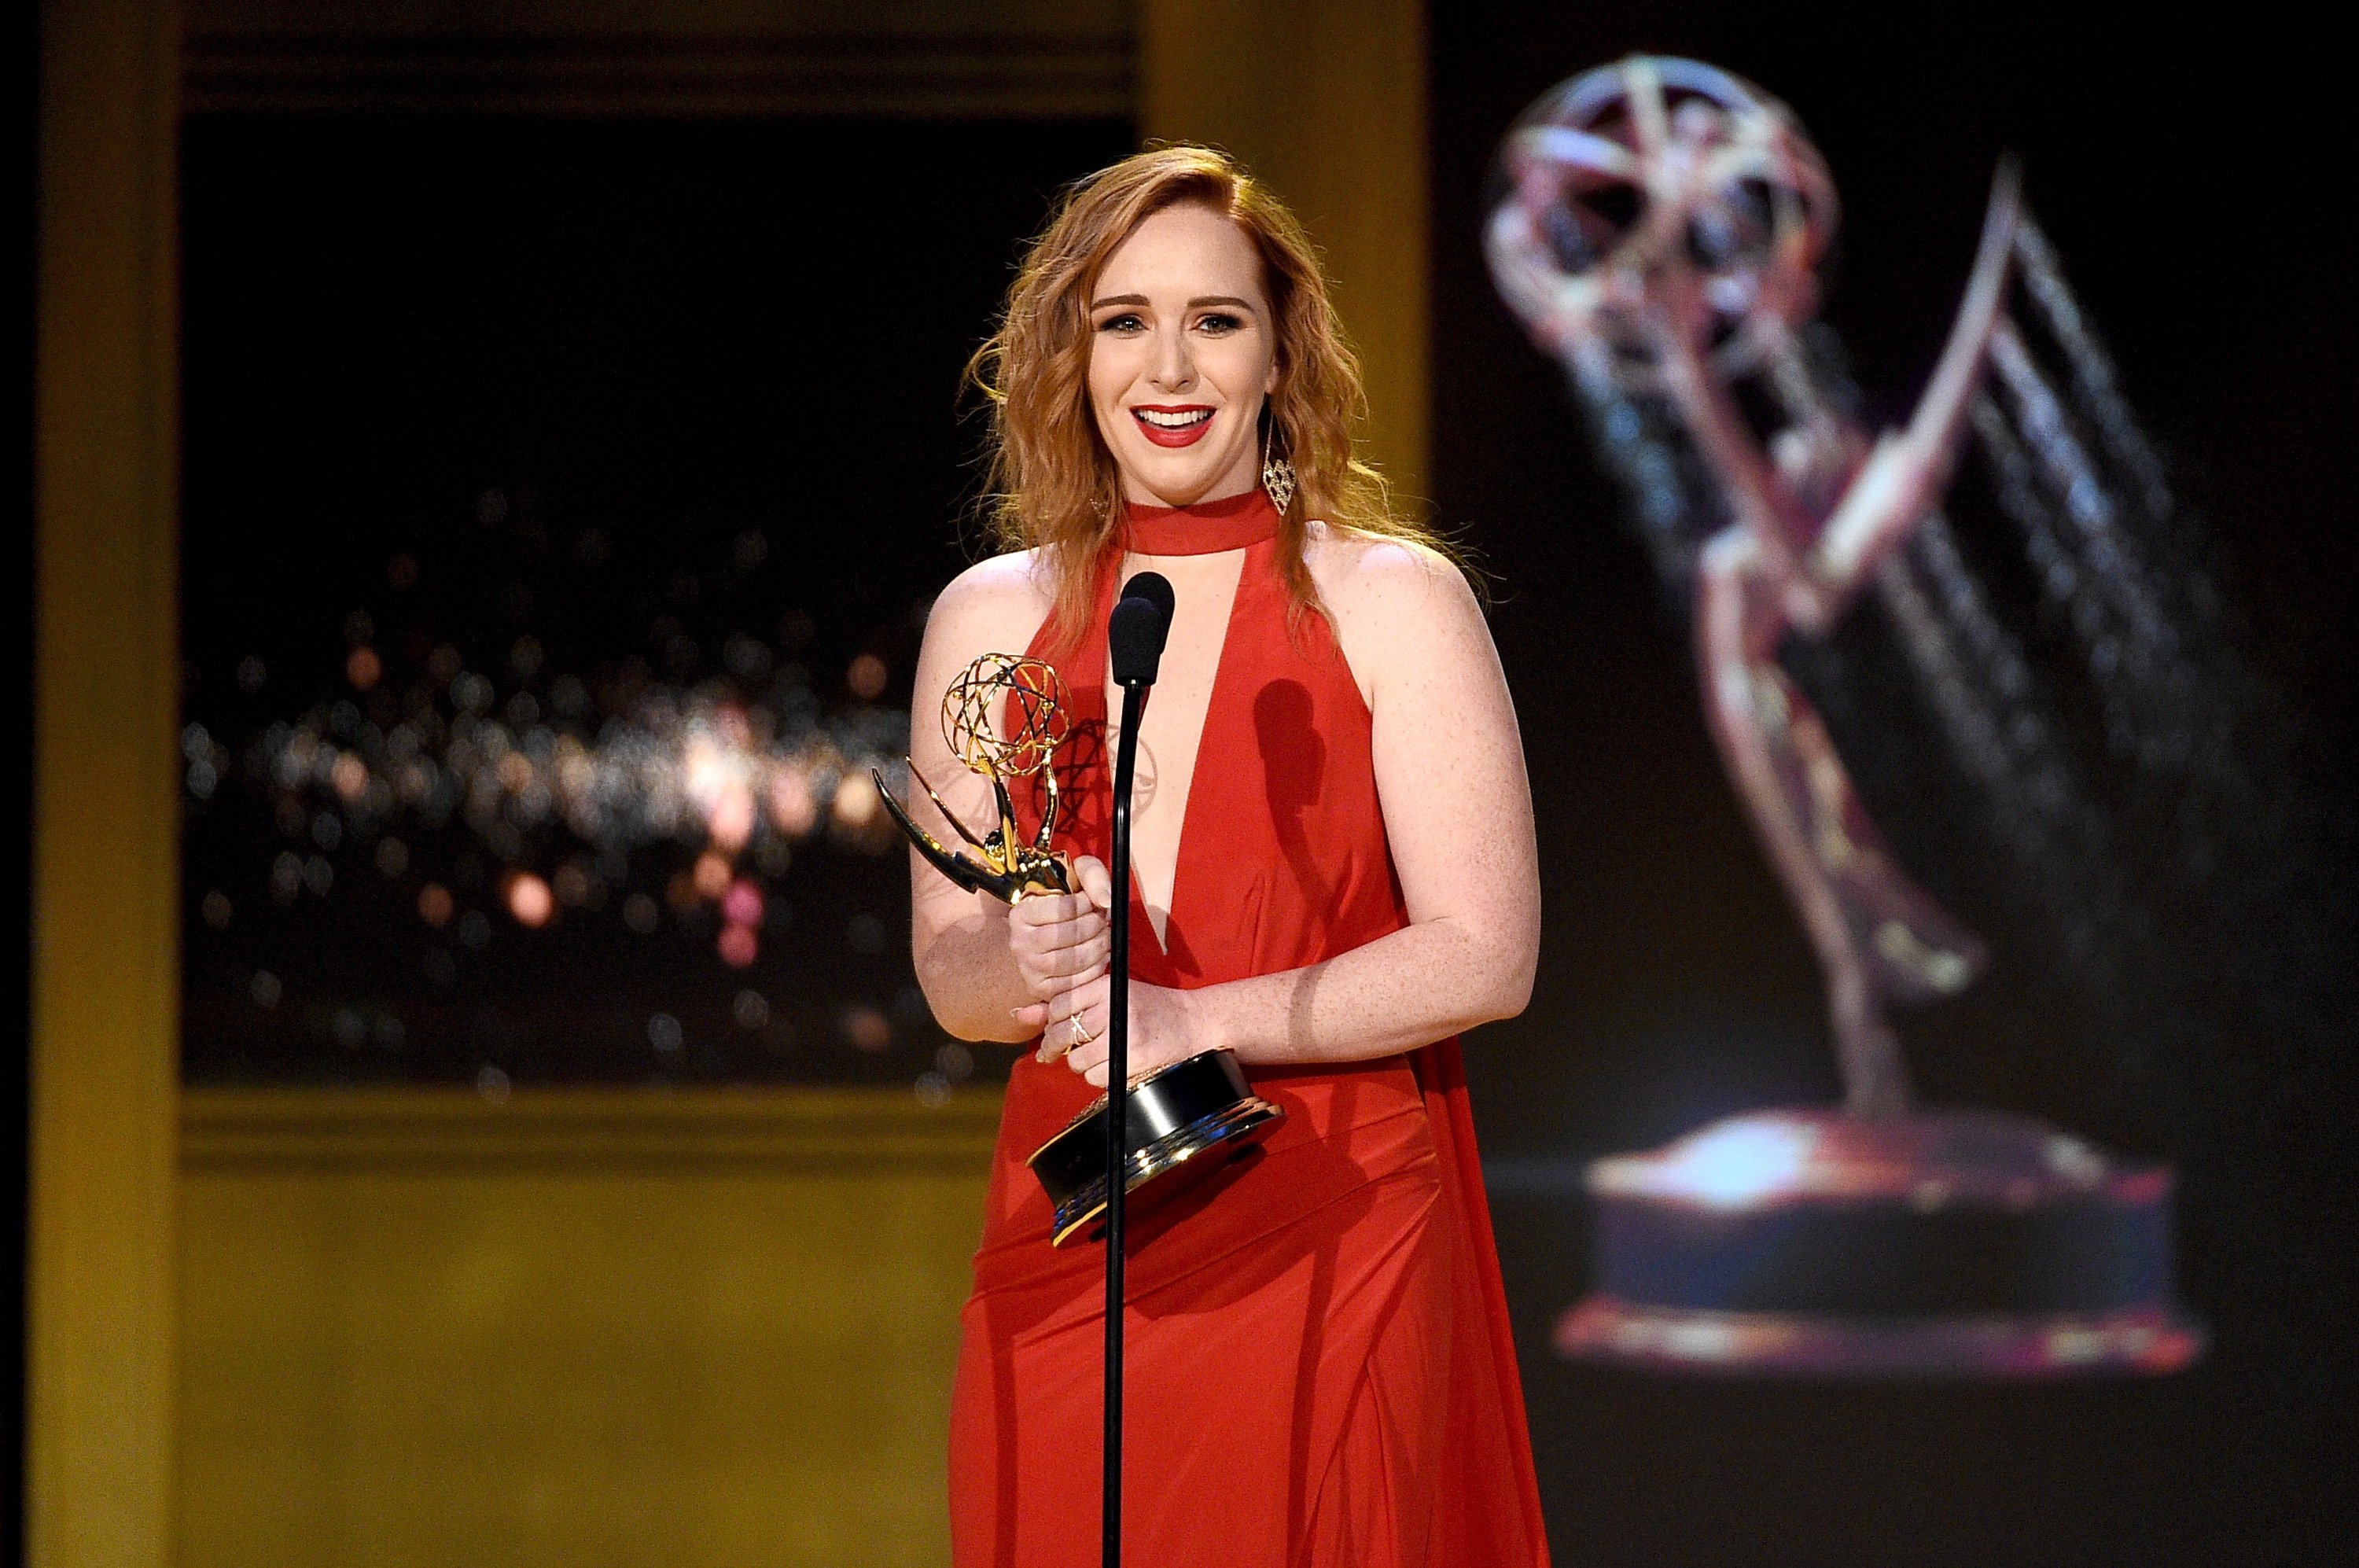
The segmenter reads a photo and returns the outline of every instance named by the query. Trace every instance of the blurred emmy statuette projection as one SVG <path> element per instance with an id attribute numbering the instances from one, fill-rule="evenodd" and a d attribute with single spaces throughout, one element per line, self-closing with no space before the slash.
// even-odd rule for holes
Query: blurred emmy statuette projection
<path id="1" fill-rule="evenodd" d="M 2130 571 L 2077 416 L 2118 470 L 2157 485 L 2156 465 L 2006 165 L 1995 181 L 1964 297 L 1930 383 L 1903 429 L 1864 430 L 1817 312 L 1817 268 L 1836 227 L 1836 191 L 1821 158 L 1786 107 L 1744 80 L 1692 60 L 1637 56 L 1572 79 L 1538 100 L 1505 138 L 1484 240 L 1496 287 L 1540 348 L 1561 362 L 1667 578 L 1689 594 L 1706 715 L 1730 777 L 1822 966 L 1845 1105 L 1734 1115 L 1651 1152 L 1598 1160 L 1586 1176 L 1598 1223 L 1596 1289 L 1557 1328 L 1566 1355 L 1669 1370 L 2007 1377 L 2176 1371 L 2201 1353 L 2202 1330 L 2172 1301 L 2169 1171 L 2125 1164 L 2046 1124 L 1997 1112 L 1919 1107 L 1886 1009 L 1958 994 L 1985 964 L 1984 947 L 1909 877 L 1879 839 L 1825 724 L 1778 660 L 1781 645 L 1825 640 L 1862 593 L 1875 590 L 1963 769 L 1995 797 L 2029 858 L 2066 825 L 2071 800 L 2036 724 L 2011 709 L 2027 687 L 2022 654 L 1963 565 L 1940 507 L 1968 435 L 2025 494 L 2011 500 L 2046 591 L 2090 595 L 2092 674 L 2122 725 L 2167 755 L 2193 740 L 2137 720 L 2169 706 L 2171 637 L 2163 601 Z M 2015 300 L 2068 364 L 2081 407 L 2071 416 L 2029 348 Z"/>

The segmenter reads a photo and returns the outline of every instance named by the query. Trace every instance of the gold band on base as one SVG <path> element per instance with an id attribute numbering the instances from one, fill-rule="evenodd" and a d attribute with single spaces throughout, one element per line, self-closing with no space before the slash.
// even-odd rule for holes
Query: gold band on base
<path id="1" fill-rule="evenodd" d="M 1227 1165 L 1228 1159 L 1210 1157 L 1219 1150 L 1232 1157 L 1244 1154 L 1286 1116 L 1283 1108 L 1251 1093 L 1231 1051 L 1205 1051 L 1146 1075 L 1129 1088 L 1127 1124 L 1134 1138 L 1147 1135 L 1127 1153 L 1125 1192 L 1141 1208 Z M 1054 1205 L 1050 1240 L 1059 1247 L 1088 1234 L 1106 1210 L 1106 1102 L 1103 1096 L 1033 1154 L 1027 1162 Z"/>

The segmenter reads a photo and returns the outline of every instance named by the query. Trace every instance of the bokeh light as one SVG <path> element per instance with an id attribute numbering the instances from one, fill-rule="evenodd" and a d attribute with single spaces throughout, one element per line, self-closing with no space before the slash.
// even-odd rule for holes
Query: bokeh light
<path id="1" fill-rule="evenodd" d="M 506 903 L 511 915 L 519 924 L 530 929 L 538 929 L 548 924 L 555 911 L 556 899 L 549 883 L 532 873 L 518 873 L 509 879 L 506 889 Z"/>
<path id="2" fill-rule="evenodd" d="M 863 652 L 852 660 L 847 670 L 847 685 L 855 696 L 864 702 L 873 702 L 882 695 L 888 679 L 888 670 L 883 659 L 872 653 Z"/>
<path id="3" fill-rule="evenodd" d="M 723 917 L 731 924 L 757 928 L 763 917 L 765 903 L 761 889 L 750 880 L 740 878 L 728 887 L 722 899 Z"/>
<path id="4" fill-rule="evenodd" d="M 342 698 L 269 724 L 234 747 L 192 722 L 182 736 L 190 794 L 206 800 L 232 776 L 260 786 L 290 845 L 277 853 L 268 883 L 277 903 L 328 894 L 335 880 L 333 855 L 348 844 L 366 844 L 378 875 L 398 884 L 417 872 L 416 842 L 459 832 L 492 859 L 506 910 L 526 927 L 545 926 L 560 909 L 607 909 L 610 883 L 631 880 L 634 852 L 674 846 L 682 856 L 657 883 L 679 916 L 731 899 L 724 921 L 746 931 L 715 949 L 733 966 L 749 963 L 766 902 L 759 880 L 786 875 L 795 843 L 826 828 L 834 843 L 881 855 L 897 847 L 868 769 L 897 771 L 904 715 L 871 707 L 823 718 L 800 670 L 751 637 L 731 637 L 726 659 L 733 670 L 771 684 L 755 696 L 727 683 L 670 686 L 627 668 L 593 681 L 549 670 L 547 648 L 530 635 L 516 637 L 494 665 L 518 684 L 506 693 L 450 642 L 412 642 L 407 684 L 375 645 L 361 641 L 346 655 L 344 675 L 370 707 Z M 441 879 L 420 882 L 414 896 L 419 919 L 437 931 L 464 918 L 449 886 Z M 613 916 L 636 935 L 654 934 L 661 911 L 641 888 L 619 888 Z M 855 658 L 847 681 L 864 699 L 881 693 L 888 671 L 879 656 Z M 239 665 L 240 688 L 260 692 L 269 677 L 258 657 Z M 386 580 L 417 581 L 415 559 L 396 557 Z M 354 611 L 347 635 L 375 635 L 375 619 Z M 480 950 L 488 931 L 461 939 Z"/>
<path id="5" fill-rule="evenodd" d="M 717 850 L 708 851 L 698 857 L 691 874 L 691 881 L 697 894 L 705 899 L 718 900 L 725 895 L 732 884 L 732 867 L 728 858 Z"/>
<path id="6" fill-rule="evenodd" d="M 844 779 L 838 787 L 834 801 L 836 821 L 844 827 L 856 832 L 868 829 L 877 822 L 882 809 L 881 799 L 873 781 L 864 773 Z"/>
<path id="7" fill-rule="evenodd" d="M 890 1023 L 882 1010 L 866 1003 L 848 1005 L 839 1015 L 839 1026 L 847 1040 L 860 1051 L 875 1053 L 888 1050 L 892 1042 L 892 1030 Z"/>

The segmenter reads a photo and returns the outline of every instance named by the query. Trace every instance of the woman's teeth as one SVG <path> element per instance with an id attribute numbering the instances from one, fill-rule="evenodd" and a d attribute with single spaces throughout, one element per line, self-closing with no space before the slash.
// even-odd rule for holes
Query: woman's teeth
<path id="1" fill-rule="evenodd" d="M 1168 412 L 1147 409 L 1135 409 L 1134 413 L 1144 421 L 1161 429 L 1171 430 L 1183 429 L 1204 422 L 1212 417 L 1212 409 L 1203 409 L 1182 412 Z"/>

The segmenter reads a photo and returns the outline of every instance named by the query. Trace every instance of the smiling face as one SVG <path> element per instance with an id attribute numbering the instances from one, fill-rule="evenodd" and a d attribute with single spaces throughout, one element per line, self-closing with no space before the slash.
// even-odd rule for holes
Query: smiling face
<path id="1" fill-rule="evenodd" d="M 1177 507 L 1238 495 L 1259 482 L 1259 411 L 1277 381 L 1277 337 L 1266 298 L 1262 260 L 1249 239 L 1231 219 L 1203 205 L 1169 207 L 1144 220 L 1109 257 L 1092 292 L 1089 394 L 1097 426 L 1117 466 L 1128 501 Z"/>

